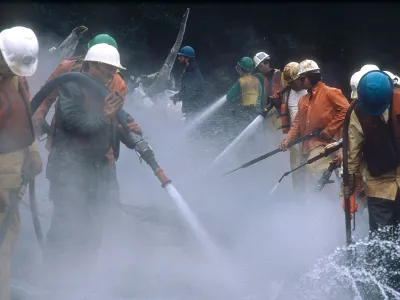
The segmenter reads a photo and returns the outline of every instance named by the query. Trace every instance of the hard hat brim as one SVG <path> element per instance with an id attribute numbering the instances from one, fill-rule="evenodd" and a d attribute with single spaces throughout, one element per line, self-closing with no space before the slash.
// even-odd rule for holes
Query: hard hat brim
<path id="1" fill-rule="evenodd" d="M 108 62 L 107 62 L 96 60 L 85 59 L 84 61 L 91 62 L 98 62 L 109 65 L 116 67 L 118 69 L 126 70 L 126 68 L 119 64 L 120 65 L 116 64 L 111 64 Z"/>
<path id="2" fill-rule="evenodd" d="M 303 72 L 299 72 L 298 75 L 299 76 L 303 74 L 310 73 L 308 74 L 315 73 L 320 73 L 320 70 L 322 69 L 313 69 L 315 70 L 310 70 Z"/>
<path id="3" fill-rule="evenodd" d="M 383 114 L 388 108 L 390 104 L 383 103 L 380 107 L 377 107 L 371 108 L 364 105 L 360 105 L 360 107 L 366 115 L 373 116 L 379 116 Z"/>
<path id="4" fill-rule="evenodd" d="M 194 58 L 195 56 L 188 55 L 181 52 L 178 52 L 177 55 L 191 58 Z"/>
<path id="5" fill-rule="evenodd" d="M 19 76 L 26 77 L 32 76 L 36 71 L 38 63 L 37 59 L 32 65 L 21 65 L 17 67 L 17 65 L 15 64 L 8 64 L 9 67 L 13 73 Z"/>

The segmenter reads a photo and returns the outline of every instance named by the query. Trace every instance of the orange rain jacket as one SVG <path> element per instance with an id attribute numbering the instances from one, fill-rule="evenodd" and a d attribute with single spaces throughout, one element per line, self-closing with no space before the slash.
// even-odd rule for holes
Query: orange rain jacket
<path id="1" fill-rule="evenodd" d="M 341 129 L 345 118 L 349 103 L 342 93 L 340 89 L 333 88 L 326 86 L 323 82 L 319 82 L 312 88 L 312 92 L 305 95 L 300 98 L 298 106 L 298 111 L 296 115 L 287 137 L 287 140 L 290 141 L 302 136 L 312 133 L 315 129 L 325 129 L 334 139 L 340 139 L 342 135 Z M 315 148 L 321 146 L 325 146 L 331 142 L 319 140 L 318 138 L 313 138 L 302 143 L 302 152 L 306 153 Z"/>

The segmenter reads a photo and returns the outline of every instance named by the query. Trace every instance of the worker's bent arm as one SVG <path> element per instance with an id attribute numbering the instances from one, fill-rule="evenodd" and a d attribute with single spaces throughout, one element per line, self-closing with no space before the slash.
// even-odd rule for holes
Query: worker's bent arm
<path id="1" fill-rule="evenodd" d="M 291 141 L 299 137 L 300 137 L 300 114 L 297 112 L 294 119 L 287 136 L 286 139 L 287 141 Z"/>
<path id="2" fill-rule="evenodd" d="M 360 165 L 361 157 L 361 149 L 363 145 L 364 141 L 364 137 L 360 123 L 354 111 L 351 114 L 348 132 L 349 136 L 348 164 L 348 168 L 349 174 L 355 174 L 357 177 L 361 177 Z"/>
<path id="3" fill-rule="evenodd" d="M 228 101 L 234 102 L 240 97 L 241 93 L 240 85 L 238 81 L 237 81 L 232 88 L 228 91 L 227 96 L 226 96 Z"/>
<path id="4" fill-rule="evenodd" d="M 56 89 L 46 97 L 32 117 L 33 120 L 45 120 L 46 116 L 54 102 L 55 102 L 58 96 L 58 89 Z M 54 78 L 61 74 L 65 73 L 64 67 L 60 66 L 59 66 L 50 76 L 46 82 L 47 83 Z"/>
<path id="5" fill-rule="evenodd" d="M 332 137 L 336 135 L 336 133 L 340 130 L 343 125 L 344 120 L 348 109 L 349 105 L 348 101 L 339 89 L 330 89 L 329 92 L 328 97 L 330 102 L 332 106 L 335 111 L 335 116 L 331 122 L 327 125 L 325 129 Z"/>
<path id="6" fill-rule="evenodd" d="M 74 83 L 68 83 L 59 87 L 59 92 L 60 96 L 59 101 L 59 108 L 61 125 L 65 130 L 84 135 L 91 134 L 103 129 L 109 122 L 107 117 L 102 110 L 100 113 L 87 111 L 84 106 L 84 95 L 78 86 Z"/>

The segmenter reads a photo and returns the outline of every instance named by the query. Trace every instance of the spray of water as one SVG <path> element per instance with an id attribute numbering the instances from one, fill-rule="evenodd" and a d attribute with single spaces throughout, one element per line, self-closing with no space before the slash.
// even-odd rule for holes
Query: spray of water
<path id="1" fill-rule="evenodd" d="M 168 194 L 175 204 L 184 219 L 188 224 L 192 230 L 195 234 L 198 240 L 201 244 L 204 250 L 212 261 L 218 268 L 222 276 L 224 276 L 230 289 L 233 291 L 236 296 L 243 293 L 236 276 L 233 274 L 235 273 L 222 254 L 218 248 L 210 238 L 208 234 L 188 205 L 181 195 L 177 190 L 172 184 L 168 184 L 165 188 Z"/>
<path id="2" fill-rule="evenodd" d="M 276 183 L 276 185 L 270 190 L 269 195 L 272 195 L 277 189 L 279 185 L 279 183 L 280 182 Z"/>
<path id="3" fill-rule="evenodd" d="M 217 158 L 213 161 L 212 165 L 214 165 L 223 157 L 230 153 L 235 147 L 239 145 L 255 132 L 259 125 L 262 124 L 263 120 L 263 116 L 259 115 L 245 128 L 235 140 L 231 142 Z"/>
<path id="4" fill-rule="evenodd" d="M 172 184 L 168 184 L 165 188 L 168 194 L 175 204 L 184 218 L 195 234 L 197 238 L 202 244 L 212 257 L 218 259 L 218 253 L 217 249 L 209 237 L 207 233 L 196 217 L 193 213 L 188 205 L 180 194 Z"/>
<path id="5" fill-rule="evenodd" d="M 399 278 L 399 272 L 394 265 L 400 258 L 400 247 L 393 242 L 373 239 L 367 242 L 360 241 L 349 247 L 345 247 L 337 248 L 334 253 L 318 261 L 313 270 L 302 278 L 302 287 L 304 299 L 324 299 L 331 300 L 342 299 L 346 300 L 377 299 L 400 299 L 400 293 L 392 287 L 394 280 L 390 281 L 390 278 Z M 368 257 L 368 251 L 373 251 L 374 255 Z M 311 291 L 309 288 L 310 285 L 316 287 Z M 386 259 L 387 263 L 383 263 Z M 396 281 L 398 286 L 398 279 Z"/>
<path id="6" fill-rule="evenodd" d="M 224 96 L 220 98 L 207 108 L 203 111 L 199 113 L 193 121 L 187 125 L 185 129 L 186 133 L 189 133 L 198 126 L 211 115 L 224 104 L 227 100 L 226 95 L 225 94 Z"/>

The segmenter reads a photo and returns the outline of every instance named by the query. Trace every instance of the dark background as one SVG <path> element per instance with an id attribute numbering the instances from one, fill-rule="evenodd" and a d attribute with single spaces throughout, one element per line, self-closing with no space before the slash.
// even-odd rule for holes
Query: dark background
<path id="1" fill-rule="evenodd" d="M 116 39 L 120 49 L 122 64 L 127 67 L 124 76 L 145 74 L 155 72 L 160 68 L 175 40 L 184 11 L 187 7 L 191 8 L 183 44 L 194 46 L 199 65 L 212 91 L 221 96 L 237 78 L 234 67 L 238 59 L 244 56 L 251 56 L 260 51 L 264 51 L 271 55 L 274 67 L 282 69 L 289 61 L 300 61 L 308 58 L 315 59 L 323 70 L 324 81 L 329 85 L 341 88 L 347 97 L 350 94 L 349 81 L 352 74 L 367 63 L 377 64 L 381 69 L 399 74 L 400 63 L 397 59 L 398 51 L 398 16 L 400 12 L 400 5 L 391 2 L 367 3 L 358 2 L 348 3 L 334 2 L 328 3 L 286 2 L 279 4 L 264 2 L 252 2 L 224 4 L 215 4 L 211 2 L 193 2 L 165 4 L 155 2 L 133 3 L 115 1 L 106 3 L 100 2 L 59 3 L 45 2 L 5 2 L 0 4 L 0 27 L 4 28 L 20 25 L 27 26 L 33 29 L 41 41 L 46 37 L 51 37 L 59 43 L 77 26 L 85 24 L 89 29 L 76 53 L 84 53 L 83 45 L 98 33 L 108 33 Z M 175 74 L 179 73 L 179 67 L 176 63 Z"/>

